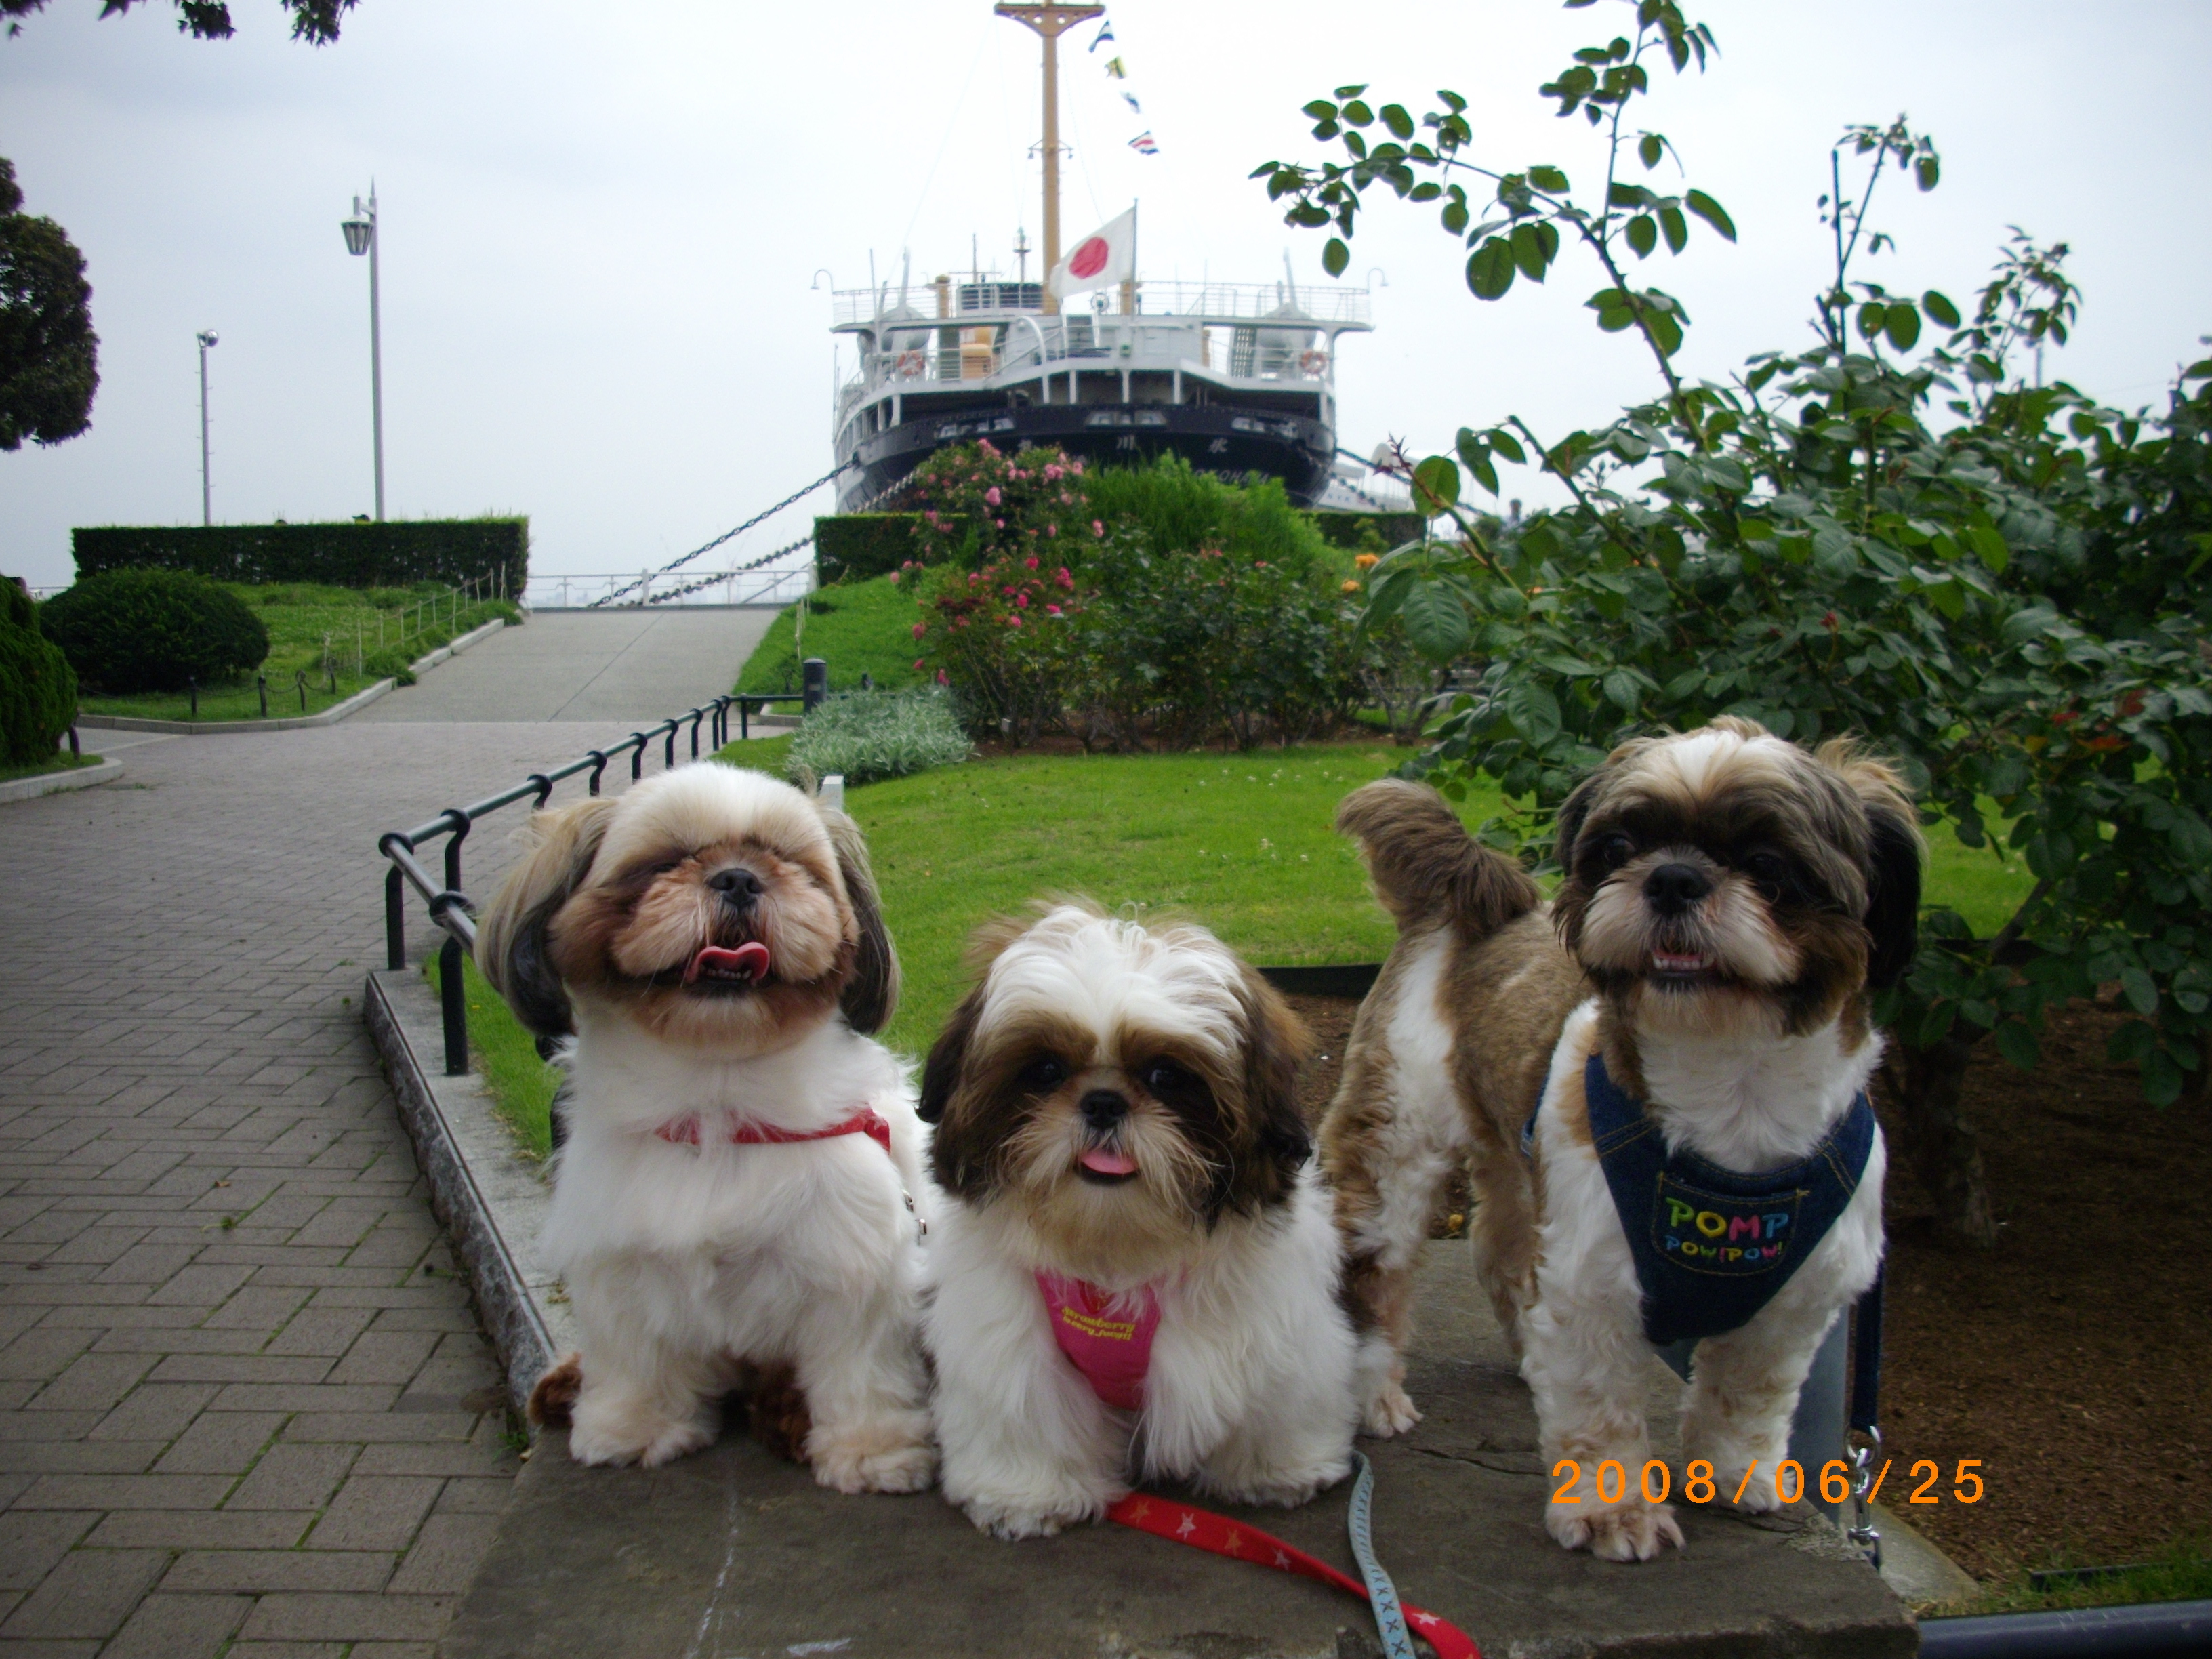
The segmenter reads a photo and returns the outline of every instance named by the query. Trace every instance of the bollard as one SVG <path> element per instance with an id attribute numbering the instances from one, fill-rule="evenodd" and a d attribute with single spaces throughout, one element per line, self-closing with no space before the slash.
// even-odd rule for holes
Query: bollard
<path id="1" fill-rule="evenodd" d="M 265 719 L 269 715 L 267 680 L 265 672 L 257 671 L 257 680 L 260 716 Z"/>
<path id="2" fill-rule="evenodd" d="M 306 672 L 303 667 L 295 672 L 296 687 L 299 697 L 301 714 L 305 714 L 307 709 L 308 699 Z"/>
<path id="3" fill-rule="evenodd" d="M 465 1074 L 468 1070 L 468 1048 L 462 946 L 458 939 L 449 934 L 441 950 L 440 964 L 441 1011 L 443 1018 L 447 1076 Z"/>
<path id="4" fill-rule="evenodd" d="M 198 702 L 197 680 L 194 676 L 188 676 L 188 689 L 190 702 L 190 718 L 197 720 L 198 713 Z"/>
<path id="5" fill-rule="evenodd" d="M 810 713 L 825 698 L 829 689 L 827 664 L 823 659 L 815 657 L 805 659 L 802 665 L 803 677 L 802 713 Z"/>
<path id="6" fill-rule="evenodd" d="M 395 864 L 388 870 L 386 879 L 386 915 L 388 969 L 397 972 L 405 967 L 405 937 L 404 880 L 400 868 Z"/>

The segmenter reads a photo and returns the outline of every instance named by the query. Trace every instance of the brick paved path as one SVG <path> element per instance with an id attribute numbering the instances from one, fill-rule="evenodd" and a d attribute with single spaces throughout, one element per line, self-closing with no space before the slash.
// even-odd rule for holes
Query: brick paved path
<path id="1" fill-rule="evenodd" d="M 583 726 L 346 726 L 320 731 L 137 744 L 121 784 L 0 807 L 0 1659 L 100 1655 L 110 1659 L 392 1659 L 429 1654 L 505 1504 L 515 1470 L 492 1356 L 452 1267 L 358 1012 L 361 981 L 382 947 L 378 830 L 405 826 L 623 733 Z M 505 823 L 495 819 L 470 840 L 467 887 L 481 896 L 505 856 Z"/>

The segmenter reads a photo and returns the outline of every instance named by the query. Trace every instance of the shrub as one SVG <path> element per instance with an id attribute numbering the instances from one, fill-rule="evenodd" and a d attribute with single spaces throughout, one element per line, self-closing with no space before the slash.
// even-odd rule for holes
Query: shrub
<path id="1" fill-rule="evenodd" d="M 912 474 L 908 494 L 920 504 L 920 523 L 914 533 L 914 560 L 923 564 L 959 562 L 969 568 L 1008 555 L 1066 557 L 1068 548 L 1104 533 L 1091 527 L 1094 516 L 1085 498 L 1085 465 L 1055 449 L 1031 448 L 1010 456 L 984 441 L 938 451 Z"/>
<path id="2" fill-rule="evenodd" d="M 117 568 L 155 568 L 189 571 L 218 580 L 247 583 L 317 582 L 356 588 L 428 582 L 455 586 L 475 577 L 501 576 L 504 593 L 520 596 L 527 579 L 528 520 L 526 517 L 489 517 L 471 520 L 156 527 L 108 526 L 75 529 L 71 540 L 80 580 Z"/>
<path id="3" fill-rule="evenodd" d="M 900 776 L 961 762 L 971 753 L 971 744 L 952 714 L 950 698 L 941 690 L 856 692 L 830 696 L 807 714 L 788 751 L 787 768 L 793 776 L 842 775 L 850 785 Z"/>
<path id="4" fill-rule="evenodd" d="M 269 635 L 260 618 L 240 599 L 203 575 L 156 569 L 123 569 L 85 579 L 46 604 L 42 613 L 45 633 L 58 645 L 82 680 L 106 692 L 182 690 L 190 676 L 205 684 L 256 668 L 269 654 Z"/>
<path id="5" fill-rule="evenodd" d="M 0 578 L 0 595 L 5 595 L 6 611 L 0 615 L 0 763 L 14 766 L 33 764 L 52 759 L 58 739 L 75 719 L 77 704 L 76 678 L 59 647 L 40 634 L 37 611 L 26 592 L 13 579 Z"/>
<path id="6" fill-rule="evenodd" d="M 1279 480 L 1252 475 L 1240 484 L 1195 469 L 1181 456 L 1164 453 L 1152 466 L 1093 471 L 1082 482 L 1092 516 L 1109 530 L 1133 529 L 1140 532 L 1148 546 L 1164 553 L 1190 553 L 1206 547 L 1249 561 L 1265 560 L 1303 577 L 1324 556 L 1328 544 L 1310 516 L 1293 508 Z"/>

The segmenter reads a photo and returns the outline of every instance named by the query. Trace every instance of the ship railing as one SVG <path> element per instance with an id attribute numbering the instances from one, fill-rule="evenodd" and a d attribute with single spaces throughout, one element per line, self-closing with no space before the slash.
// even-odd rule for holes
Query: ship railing
<path id="1" fill-rule="evenodd" d="M 1034 333 L 1023 317 L 994 345 L 977 342 L 946 345 L 933 340 L 875 355 L 867 368 L 840 387 L 837 406 L 841 422 L 860 400 L 884 390 L 920 390 L 1077 371 L 1159 370 L 1188 368 L 1223 382 L 1271 384 L 1328 382 L 1334 356 L 1320 337 L 1320 325 L 1305 319 L 1263 325 L 1206 325 L 1200 331 L 1184 319 L 1142 316 L 1103 318 L 1087 343 L 1079 335 L 1074 343 L 1053 319 L 1040 319 Z M 988 326 L 971 323 L 963 325 L 982 334 Z"/>
<path id="2" fill-rule="evenodd" d="M 1320 325 L 1372 326 L 1371 291 L 1333 284 L 1293 287 L 1283 283 L 1261 284 L 1149 280 L 1139 284 L 1139 314 L 1199 318 L 1225 324 L 1305 319 Z M 894 305 L 874 290 L 839 290 L 833 297 L 833 326 L 851 326 L 885 317 Z M 900 318 L 896 326 L 963 326 L 1012 314 L 1039 314 L 989 311 L 961 313 L 942 319 L 925 315 Z M 934 310 L 934 295 L 927 289 L 915 289 L 906 297 L 909 312 L 925 313 Z M 1082 315 L 1090 308 L 1079 299 L 1071 303 L 1068 314 Z"/>
<path id="3" fill-rule="evenodd" d="M 615 608 L 696 606 L 722 607 L 790 605 L 813 588 L 815 573 L 810 553 L 803 567 L 750 570 L 605 573 L 531 575 L 525 592 L 525 605 L 537 612 L 603 608 L 610 595 L 623 593 Z"/>

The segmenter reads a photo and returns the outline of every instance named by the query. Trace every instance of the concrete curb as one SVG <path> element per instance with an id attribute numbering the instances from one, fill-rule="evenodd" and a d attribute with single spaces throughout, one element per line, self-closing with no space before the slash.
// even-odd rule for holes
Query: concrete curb
<path id="1" fill-rule="evenodd" d="M 82 727 L 189 735 L 214 735 L 270 732 L 322 727 L 338 723 L 398 688 L 397 680 L 387 678 L 375 683 L 343 702 L 316 714 L 240 721 L 183 721 L 80 714 L 76 723 Z M 505 618 L 495 618 L 410 664 L 410 672 L 419 676 L 507 625 Z"/>
<path id="2" fill-rule="evenodd" d="M 437 997 L 418 969 L 372 970 L 364 987 L 364 1017 L 386 1068 L 429 1191 L 434 1211 L 452 1237 L 487 1332 L 499 1352 L 514 1407 L 520 1413 L 535 1383 L 558 1356 L 577 1346 L 566 1298 L 556 1300 L 559 1280 L 539 1263 L 536 1245 L 550 1196 L 542 1165 L 521 1156 L 480 1077 L 445 1075 L 442 1066 L 442 1024 Z"/>
<path id="3" fill-rule="evenodd" d="M 78 768 L 0 782 L 0 804 L 89 787 L 112 781 L 124 770 L 123 762 L 108 757 L 97 766 Z"/>

